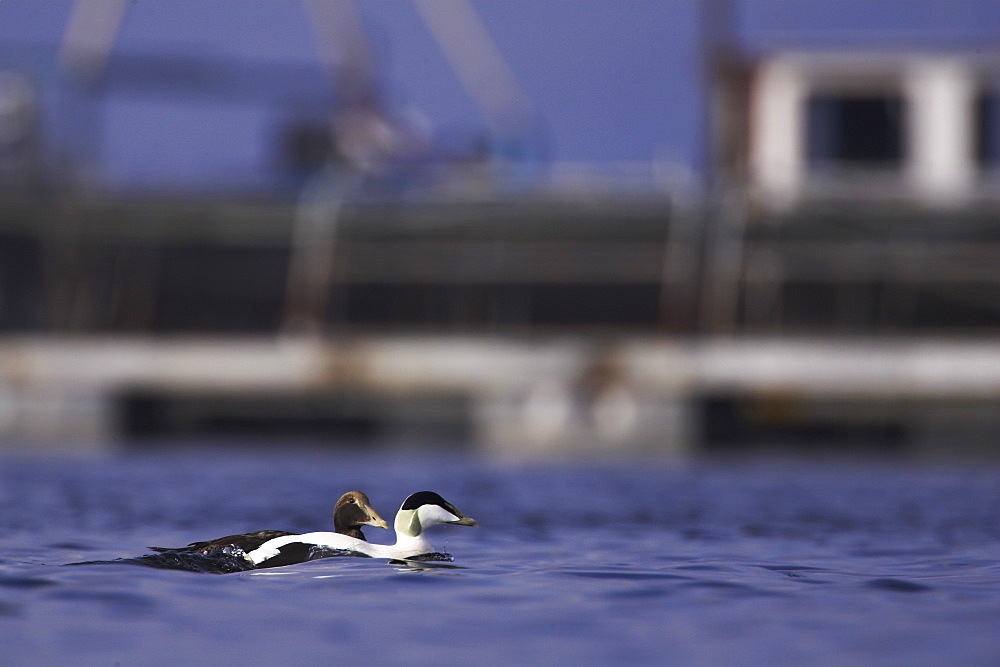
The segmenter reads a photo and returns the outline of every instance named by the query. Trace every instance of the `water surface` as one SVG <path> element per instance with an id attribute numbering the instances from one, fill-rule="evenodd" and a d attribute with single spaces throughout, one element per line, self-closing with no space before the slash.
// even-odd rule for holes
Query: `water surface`
<path id="1" fill-rule="evenodd" d="M 201 453 L 147 454 L 96 460 L 5 460 L 0 471 L 0 643 L 5 665 L 121 665 L 342 663 L 373 664 L 822 664 L 988 665 L 1000 663 L 1000 472 L 994 467 L 773 463 L 672 466 L 649 462 L 586 464 L 502 464 L 445 455 L 424 458 L 379 452 L 363 455 L 286 452 L 266 454 Z M 148 545 L 177 545 L 239 531 L 275 528 L 300 532 L 329 529 L 335 498 L 350 488 L 367 491 L 379 512 L 389 520 L 406 494 L 433 489 L 481 523 L 479 528 L 439 527 L 434 546 L 455 556 L 451 566 L 400 567 L 375 559 L 333 558 L 283 568 L 231 574 L 207 574 L 114 563 L 67 567 L 65 563 L 139 556 Z M 366 528 L 370 541 L 391 542 L 392 532 Z"/>

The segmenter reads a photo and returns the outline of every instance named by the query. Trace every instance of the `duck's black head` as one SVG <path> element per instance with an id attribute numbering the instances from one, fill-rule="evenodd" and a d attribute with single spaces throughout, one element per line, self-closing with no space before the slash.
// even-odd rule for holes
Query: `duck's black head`
<path id="1" fill-rule="evenodd" d="M 437 493 L 430 491 L 422 491 L 410 495 L 404 502 L 396 516 L 395 527 L 397 533 L 410 536 L 417 536 L 424 530 L 434 525 L 445 524 L 471 526 L 478 526 L 477 521 L 465 515 L 453 505 L 445 500 Z"/>

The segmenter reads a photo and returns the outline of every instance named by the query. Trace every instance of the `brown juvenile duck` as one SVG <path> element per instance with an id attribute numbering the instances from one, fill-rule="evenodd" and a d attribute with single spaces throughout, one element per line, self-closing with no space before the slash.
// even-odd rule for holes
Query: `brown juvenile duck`
<path id="1" fill-rule="evenodd" d="M 373 508 L 366 494 L 358 491 L 351 491 L 342 495 L 336 504 L 333 513 L 335 532 L 362 541 L 367 541 L 361 528 L 366 525 L 388 529 L 388 525 Z M 155 552 L 192 552 L 206 555 L 225 550 L 232 552 L 238 550 L 246 554 L 256 549 L 267 541 L 280 537 L 295 534 L 287 531 L 275 530 L 264 530 L 249 533 L 230 535 L 216 539 L 192 543 L 182 548 L 148 547 Z"/>

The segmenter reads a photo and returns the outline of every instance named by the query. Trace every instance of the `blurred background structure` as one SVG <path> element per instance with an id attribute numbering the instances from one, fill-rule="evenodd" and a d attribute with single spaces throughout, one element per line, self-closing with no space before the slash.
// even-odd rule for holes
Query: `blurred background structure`
<path id="1" fill-rule="evenodd" d="M 500 454 L 657 453 L 673 456 L 764 448 L 941 455 L 1000 454 L 1000 3 L 993 0 L 678 0 L 665 3 L 400 1 L 161 2 L 4 0 L 0 5 L 0 439 L 8 449 L 52 444 L 175 443 L 202 439 L 464 446 Z"/>

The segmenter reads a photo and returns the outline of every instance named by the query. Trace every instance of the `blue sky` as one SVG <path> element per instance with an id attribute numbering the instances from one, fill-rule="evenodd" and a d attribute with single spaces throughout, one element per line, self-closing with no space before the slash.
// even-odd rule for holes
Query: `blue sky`
<path id="1" fill-rule="evenodd" d="M 552 159 L 603 163 L 668 159 L 695 167 L 700 164 L 703 108 L 697 0 L 631 1 L 587 0 L 475 1 L 475 9 L 540 117 Z M 241 180 L 273 165 L 272 139 L 288 109 L 256 101 L 168 100 L 135 91 L 120 91 L 100 111 L 99 159 L 105 180 L 123 185 L 195 184 L 222 178 Z M 1000 0 L 745 0 L 736 3 L 738 39 L 748 51 L 805 47 L 985 49 L 1000 47 Z M 266 61 L 316 66 L 317 54 L 305 3 L 289 0 L 254 2 L 183 0 L 146 0 L 130 3 L 115 46 L 117 54 L 155 54 L 252 64 Z M 359 2 L 387 96 L 396 105 L 417 110 L 438 134 L 477 132 L 484 121 L 410 1 Z M 0 0 L 0 55 L 31 47 L 50 58 L 63 34 L 70 11 L 69 1 Z"/>

